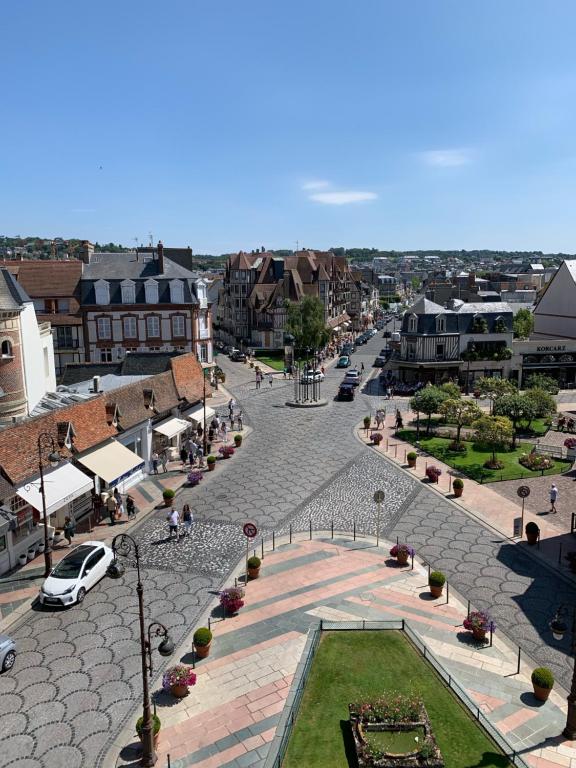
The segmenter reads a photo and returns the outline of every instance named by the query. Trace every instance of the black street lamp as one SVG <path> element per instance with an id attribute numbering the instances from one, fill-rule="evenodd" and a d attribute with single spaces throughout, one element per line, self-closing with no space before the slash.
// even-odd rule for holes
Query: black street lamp
<path id="1" fill-rule="evenodd" d="M 566 724 L 562 734 L 571 741 L 576 739 L 576 610 L 573 611 L 572 629 L 570 650 L 571 654 L 574 658 L 574 667 L 570 691 L 567 698 L 568 704 Z M 567 625 L 563 618 L 566 612 L 565 606 L 561 604 L 549 625 L 555 640 L 562 640 L 568 629 Z"/>
<path id="2" fill-rule="evenodd" d="M 46 504 L 45 489 L 43 467 L 43 454 L 47 453 L 46 457 L 50 465 L 53 467 L 57 466 L 62 457 L 56 449 L 56 445 L 52 436 L 47 432 L 43 432 L 39 434 L 37 441 L 41 496 L 42 504 L 45 550 L 44 548 L 45 571 L 44 576 L 48 577 L 52 569 L 52 551 L 50 545 L 48 534 L 48 524 Z"/>
<path id="3" fill-rule="evenodd" d="M 143 594 L 143 588 L 140 570 L 140 557 L 138 544 L 130 535 L 122 533 L 114 537 L 112 544 L 112 548 L 115 558 L 108 568 L 108 575 L 112 578 L 119 578 L 126 572 L 118 557 L 134 558 L 137 572 L 137 584 L 136 588 L 138 599 L 143 697 L 143 720 L 141 732 L 142 750 L 141 765 L 147 767 L 154 766 L 157 758 L 154 748 L 154 732 L 151 709 L 148 677 L 152 672 L 152 636 L 164 638 L 158 648 L 160 655 L 167 657 L 174 653 L 174 644 L 166 627 L 161 623 L 154 621 L 145 629 Z"/>

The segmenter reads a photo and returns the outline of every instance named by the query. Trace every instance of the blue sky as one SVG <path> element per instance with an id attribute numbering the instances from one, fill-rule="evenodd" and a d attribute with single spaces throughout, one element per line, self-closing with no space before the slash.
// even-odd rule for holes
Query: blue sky
<path id="1" fill-rule="evenodd" d="M 576 23 L 574 0 L 475 0 L 318 0 L 279 2 L 268 0 L 168 0 L 100 0 L 96 2 L 25 0 L 4 4 L 0 12 L 3 113 L 0 128 L 0 234 L 78 237 L 131 244 L 147 241 L 149 232 L 166 243 L 214 253 L 254 248 L 361 246 L 386 248 L 488 248 L 576 252 L 576 56 L 573 36 Z"/>

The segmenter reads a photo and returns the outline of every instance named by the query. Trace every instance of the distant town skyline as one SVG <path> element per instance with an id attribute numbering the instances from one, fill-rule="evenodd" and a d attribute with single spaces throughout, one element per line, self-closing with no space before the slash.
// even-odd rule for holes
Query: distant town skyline
<path id="1" fill-rule="evenodd" d="M 33 0 L 25 5 L 11 4 L 3 12 L 4 39 L 0 59 L 5 75 L 4 104 L 11 107 L 0 127 L 0 233 L 78 238 L 134 245 L 160 239 L 172 245 L 189 245 L 198 253 L 217 254 L 262 247 L 279 248 L 379 247 L 385 250 L 515 250 L 571 253 L 576 251 L 573 220 L 576 185 L 573 128 L 576 116 L 576 59 L 572 42 L 576 8 L 569 0 L 500 3 L 494 0 L 465 4 L 452 0 L 391 2 L 384 0 L 274 4 L 254 0 L 244 5 L 177 0 L 162 9 L 148 0 L 55 5 Z"/>

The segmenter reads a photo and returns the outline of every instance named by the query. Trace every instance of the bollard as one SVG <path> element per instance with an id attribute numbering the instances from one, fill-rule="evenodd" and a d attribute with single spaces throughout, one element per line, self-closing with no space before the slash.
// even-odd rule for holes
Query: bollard
<path id="1" fill-rule="evenodd" d="M 396 544 L 398 547 L 399 543 L 399 538 L 397 535 L 396 540 Z"/>
<path id="2" fill-rule="evenodd" d="M 272 536 L 272 548 L 274 552 L 275 550 L 275 532 L 273 529 Z"/>
<path id="3" fill-rule="evenodd" d="M 312 539 L 312 521 L 310 517 L 309 524 L 309 537 L 311 541 Z"/>
<path id="4" fill-rule="evenodd" d="M 414 555 L 412 555 L 411 558 L 411 570 L 414 570 Z"/>
<path id="5" fill-rule="evenodd" d="M 446 582 L 446 604 L 450 603 L 449 602 L 449 584 L 450 583 Z"/>
<path id="6" fill-rule="evenodd" d="M 492 647 L 493 643 L 493 626 L 491 622 L 490 629 L 490 640 L 489 647 Z"/>
<path id="7" fill-rule="evenodd" d="M 263 561 L 264 557 L 264 536 L 262 536 L 261 543 L 261 558 Z"/>
<path id="8" fill-rule="evenodd" d="M 404 463 L 406 463 L 407 459 L 407 450 L 405 447 L 404 452 Z"/>
<path id="9" fill-rule="evenodd" d="M 429 562 L 428 564 L 428 579 L 430 576 L 431 570 L 431 566 Z"/>
<path id="10" fill-rule="evenodd" d="M 398 446 L 397 444 L 393 447 L 395 447 L 395 455 L 394 457 L 396 460 L 397 456 L 397 450 Z"/>
<path id="11" fill-rule="evenodd" d="M 211 618 L 209 615 L 208 620 L 208 628 L 210 631 L 211 627 Z"/>
<path id="12" fill-rule="evenodd" d="M 521 650 L 520 646 L 518 646 L 517 665 L 517 670 L 516 674 L 520 674 L 521 656 Z"/>
<path id="13" fill-rule="evenodd" d="M 467 617 L 469 620 L 470 616 L 470 600 L 468 600 L 467 603 Z"/>
<path id="14" fill-rule="evenodd" d="M 425 474 L 427 470 L 427 459 L 425 462 Z"/>
<path id="15" fill-rule="evenodd" d="M 237 577 L 235 577 L 235 587 L 237 587 Z"/>
<path id="16" fill-rule="evenodd" d="M 291 545 L 292 541 L 292 526 L 290 523 L 289 528 L 289 542 Z"/>
<path id="17" fill-rule="evenodd" d="M 194 646 L 192 649 L 192 666 L 194 670 L 195 668 L 196 652 Z"/>
<path id="18" fill-rule="evenodd" d="M 353 526 L 353 540 L 356 541 L 356 522 L 354 519 Z"/>
<path id="19" fill-rule="evenodd" d="M 331 524 L 331 537 L 333 540 L 334 536 L 334 521 L 332 517 Z"/>

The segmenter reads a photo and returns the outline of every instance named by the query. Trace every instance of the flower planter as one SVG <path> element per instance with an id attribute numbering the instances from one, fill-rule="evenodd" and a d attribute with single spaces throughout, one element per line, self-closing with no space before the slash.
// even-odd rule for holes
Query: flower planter
<path id="1" fill-rule="evenodd" d="M 20 566 L 22 566 L 26 564 L 28 560 L 27 555 L 24 553 L 23 553 L 18 556 L 18 562 Z"/>
<path id="2" fill-rule="evenodd" d="M 454 487 L 453 489 L 454 495 L 455 498 L 459 498 L 462 496 L 463 492 L 463 488 Z"/>
<path id="3" fill-rule="evenodd" d="M 36 549 L 34 548 L 32 549 L 28 549 L 27 554 L 27 560 L 30 561 L 34 559 L 36 555 Z"/>
<path id="4" fill-rule="evenodd" d="M 472 632 L 474 639 L 484 641 L 486 638 L 486 630 L 484 629 L 473 627 Z"/>
<path id="5" fill-rule="evenodd" d="M 249 566 L 248 571 L 248 575 L 249 579 L 256 579 L 259 577 L 260 567 L 254 568 Z"/>
<path id="6" fill-rule="evenodd" d="M 416 465 L 416 459 L 410 458 L 407 459 L 409 469 L 410 468 L 414 468 Z"/>
<path id="7" fill-rule="evenodd" d="M 541 687 L 533 683 L 533 687 L 534 695 L 537 700 L 545 702 L 548 698 L 552 689 Z"/>
<path id="8" fill-rule="evenodd" d="M 207 645 L 198 646 L 200 645 L 194 645 L 195 653 L 197 658 L 203 659 L 209 656 L 210 648 L 210 643 Z"/>
<path id="9" fill-rule="evenodd" d="M 400 552 L 399 552 L 397 556 L 397 560 L 399 564 L 399 565 L 403 566 L 408 564 L 408 560 L 409 556 L 408 553 Z"/>
<path id="10" fill-rule="evenodd" d="M 429 589 L 431 594 L 434 598 L 438 598 L 442 596 L 443 591 L 443 587 L 439 586 L 429 585 Z"/>
<path id="11" fill-rule="evenodd" d="M 214 471 L 216 467 L 216 463 L 214 462 L 207 465 L 208 469 L 209 472 Z"/>
<path id="12" fill-rule="evenodd" d="M 38 553 L 40 554 L 44 552 L 45 550 L 45 546 L 44 542 L 40 542 L 38 545 Z"/>
<path id="13" fill-rule="evenodd" d="M 188 686 L 183 684 L 175 684 L 171 686 L 170 692 L 173 696 L 177 698 L 183 698 L 188 695 L 189 691 Z"/>
<path id="14" fill-rule="evenodd" d="M 235 436 L 234 441 L 235 447 L 238 448 L 242 445 L 242 436 Z"/>
<path id="15" fill-rule="evenodd" d="M 61 532 L 56 532 L 54 535 L 53 539 L 53 543 L 56 544 L 60 542 L 61 542 L 63 537 Z"/>

